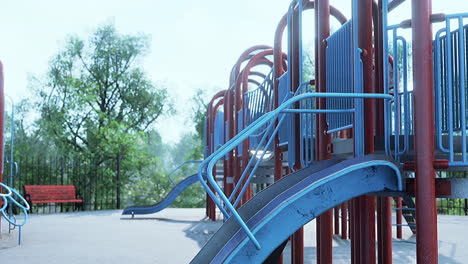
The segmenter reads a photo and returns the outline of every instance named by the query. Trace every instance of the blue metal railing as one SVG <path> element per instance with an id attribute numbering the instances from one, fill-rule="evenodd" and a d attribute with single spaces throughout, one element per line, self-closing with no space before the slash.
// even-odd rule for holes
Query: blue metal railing
<path id="1" fill-rule="evenodd" d="M 20 195 L 18 191 L 11 187 L 0 182 L 0 187 L 8 193 L 0 193 L 0 197 L 3 201 L 3 205 L 0 209 L 1 214 L 9 224 L 19 228 L 18 243 L 20 246 L 21 242 L 21 229 L 23 225 L 25 225 L 28 219 L 28 214 L 27 212 L 30 208 L 28 202 Z M 17 206 L 23 211 L 23 221 L 18 224 L 16 217 L 12 214 L 7 212 L 6 210 L 11 202 L 10 208 L 13 204 Z M 18 199 L 22 202 L 18 202 L 16 199 Z"/>
<path id="2" fill-rule="evenodd" d="M 221 187 L 217 183 L 212 172 L 216 162 L 230 151 L 235 148 L 251 135 L 264 126 L 267 125 L 272 132 L 266 145 L 271 144 L 272 140 L 278 131 L 286 115 L 292 113 L 307 113 L 311 114 L 324 113 L 335 113 L 343 110 L 337 109 L 291 109 L 294 103 L 313 98 L 353 98 L 357 101 L 366 98 L 370 98 L 391 100 L 394 96 L 384 94 L 356 93 L 306 93 L 295 96 L 282 104 L 276 109 L 265 114 L 253 122 L 219 149 L 203 161 L 199 168 L 199 177 L 201 182 L 205 189 L 220 209 L 226 219 L 232 215 L 239 223 L 242 228 L 257 247 L 260 248 L 257 240 L 244 221 L 237 212 L 235 208 L 237 204 L 237 200 L 232 203 L 232 197 L 228 198 L 222 191 Z M 242 188 L 241 194 L 237 197 L 239 198 L 250 182 L 254 173 L 250 173 L 244 183 L 247 169 L 242 175 L 235 187 L 236 193 L 238 188 Z M 275 122 L 278 118 L 278 125 L 274 127 Z M 214 189 L 214 193 L 211 189 L 210 185 Z M 219 200 L 215 193 L 219 194 Z M 258 156 L 256 151 L 254 156 Z M 249 160 L 248 169 L 251 162 Z M 265 155 L 264 151 L 261 156 Z"/>
<path id="3" fill-rule="evenodd" d="M 352 84 L 354 92 L 342 93 L 315 93 L 306 85 L 302 84 L 296 89 L 297 95 L 283 103 L 276 109 L 261 116 L 252 122 L 224 145 L 203 161 L 199 168 L 199 175 L 201 183 L 224 215 L 226 219 L 232 216 L 237 220 L 242 228 L 258 249 L 260 246 L 254 235 L 237 212 L 235 208 L 250 182 L 254 173 L 247 174 L 254 158 L 258 155 L 259 147 L 247 165 L 247 169 L 242 174 L 235 186 L 232 195 L 228 198 L 217 183 L 212 172 L 217 161 L 239 145 L 247 138 L 259 130 L 266 131 L 261 140 L 261 145 L 265 142 L 266 150 L 287 116 L 291 114 L 300 114 L 302 123 L 305 127 L 302 131 L 300 139 L 301 151 L 301 162 L 308 166 L 313 159 L 313 146 L 307 146 L 313 142 L 315 130 L 313 126 L 313 115 L 320 113 L 336 114 L 341 113 L 354 113 L 355 136 L 355 155 L 364 155 L 363 122 L 363 99 L 369 98 L 390 100 L 394 98 L 389 94 L 378 94 L 362 93 L 362 62 L 360 58 L 362 51 L 358 48 L 357 37 L 357 30 L 353 30 L 353 42 L 347 44 L 352 46 L 352 60 L 349 66 L 353 73 Z M 318 98 L 329 98 L 344 101 L 348 98 L 353 100 L 354 108 L 348 107 L 344 109 L 339 104 L 340 109 L 315 109 L 313 101 Z M 291 23 L 292 11 L 298 6 L 299 21 L 301 21 L 302 1 L 293 1 L 288 12 L 288 43 L 291 44 Z M 294 137 L 289 132 L 288 146 L 294 146 Z M 267 152 L 263 151 L 260 158 L 254 166 L 254 170 Z M 300 105 L 299 109 L 291 109 L 298 101 Z M 239 189 L 242 189 L 236 200 L 232 201 Z M 352 27 L 357 28 L 357 20 L 352 21 Z M 300 58 L 299 66 L 302 75 L 302 58 Z M 299 45 L 299 57 L 301 57 L 301 45 Z M 293 46 L 289 45 L 289 54 Z M 288 149 L 289 154 L 295 151 Z M 299 35 L 299 43 L 301 43 L 301 35 Z M 285 93 L 287 98 L 290 93 Z M 274 127 L 276 121 L 278 126 Z"/>
<path id="4" fill-rule="evenodd" d="M 231 198 L 225 195 L 213 175 L 213 169 L 219 159 L 223 158 L 228 152 L 241 145 L 243 141 L 259 130 L 264 131 L 259 146 L 266 146 L 262 149 L 268 148 L 282 124 L 290 114 L 300 114 L 301 125 L 304 125 L 300 135 L 301 155 L 301 162 L 308 166 L 313 159 L 313 146 L 306 144 L 312 144 L 315 131 L 313 127 L 315 114 L 354 115 L 354 121 L 341 124 L 337 122 L 331 126 L 329 133 L 354 126 L 355 150 L 356 155 L 364 155 L 363 106 L 363 99 L 378 99 L 385 100 L 385 107 L 389 109 L 389 101 L 395 98 L 387 91 L 383 94 L 363 93 L 363 66 L 360 58 L 362 51 L 358 48 L 357 35 L 357 30 L 352 30 L 352 44 L 349 40 L 347 44 L 352 47 L 350 55 L 353 59 L 349 61 L 352 76 L 344 85 L 351 86 L 353 91 L 345 92 L 323 93 L 315 93 L 308 87 L 308 83 L 299 85 L 296 90 L 297 94 L 283 103 L 277 108 L 260 116 L 254 120 L 235 136 L 204 160 L 200 166 L 198 175 L 203 186 L 223 214 L 225 218 L 234 217 L 246 234 L 259 250 L 260 245 L 252 232 L 235 208 L 250 182 L 254 174 L 250 169 L 255 157 L 260 153 L 260 157 L 255 164 L 253 170 L 257 168 L 267 151 L 263 151 L 258 147 L 246 168 L 236 183 Z M 292 10 L 297 8 L 299 15 L 302 11 L 302 1 L 293 1 L 288 12 L 288 43 L 291 44 L 291 24 Z M 330 107 L 326 109 L 315 109 L 314 102 L 316 98 L 325 98 L 337 102 L 337 108 Z M 293 132 L 287 141 L 290 147 L 295 146 Z M 301 45 L 299 45 L 299 68 L 302 75 Z M 347 26 L 357 29 L 357 19 L 355 19 Z M 280 83 L 289 78 L 286 74 L 280 78 Z M 356 6 L 353 10 L 353 17 L 357 17 Z M 334 84 L 337 91 L 344 88 Z M 299 102 L 299 109 L 292 108 Z M 389 122 L 385 122 L 387 132 L 389 130 L 388 126 Z M 235 201 L 234 198 L 240 189 L 240 193 Z M 293 46 L 289 45 L 289 54 Z M 346 105 L 341 102 L 352 102 Z M 299 43 L 301 43 L 301 35 L 299 35 Z M 292 58 L 288 57 L 289 65 Z M 286 93 L 286 99 L 291 93 Z M 291 153 L 295 151 L 287 149 Z"/>
<path id="5" fill-rule="evenodd" d="M 449 166 L 468 166 L 467 151 L 467 96 L 468 56 L 467 37 L 468 39 L 468 26 L 464 24 L 464 18 L 468 18 L 468 14 L 454 14 L 452 15 L 446 15 L 445 27 L 437 32 L 434 43 L 434 77 L 435 91 L 436 123 L 437 145 L 440 151 L 444 153 L 448 153 L 449 159 Z M 452 21 L 455 25 L 455 29 L 452 31 Z M 444 142 L 444 137 L 448 137 L 448 142 Z"/>
<path id="6" fill-rule="evenodd" d="M 433 44 L 433 50 L 435 125 L 436 151 L 448 155 L 449 166 L 468 166 L 467 148 L 467 130 L 468 94 L 466 90 L 468 86 L 468 25 L 464 25 L 468 16 L 467 12 L 458 14 L 445 15 L 445 21 L 442 29 L 437 32 Z M 397 95 L 394 100 L 385 105 L 386 122 L 390 122 L 385 132 L 385 147 L 387 154 L 391 155 L 397 160 L 411 149 L 409 136 L 414 135 L 413 118 L 413 94 L 408 87 L 408 46 L 405 39 L 396 32 L 402 27 L 398 25 L 387 26 L 387 11 L 388 1 L 383 1 L 383 14 L 384 32 L 389 32 L 384 37 L 384 58 L 391 54 L 393 58 L 393 77 L 389 69 L 389 63 L 384 63 L 384 93 L 393 93 Z M 392 48 L 389 52 L 389 35 L 391 35 Z M 394 144 L 390 147 L 390 136 L 394 137 Z M 400 141 L 403 135 L 403 142 Z M 388 80 L 392 76 L 392 81 Z"/>
<path id="7" fill-rule="evenodd" d="M 249 91 L 244 94 L 243 109 L 245 109 L 244 114 L 244 126 L 247 126 L 254 121 L 266 113 L 272 110 L 273 106 L 273 73 L 274 69 L 272 68 L 271 70 L 263 81 L 256 89 Z M 260 133 L 255 134 L 250 137 L 250 149 L 253 149 L 258 146 L 259 142 L 264 134 L 265 130 L 261 130 Z"/>
<path id="8" fill-rule="evenodd" d="M 386 134 L 385 148 L 387 154 L 393 156 L 394 160 L 399 160 L 402 155 L 407 154 L 411 148 L 409 138 L 412 133 L 412 125 L 413 121 L 412 114 L 412 91 L 408 91 L 408 45 L 405 38 L 399 35 L 397 31 L 401 28 L 400 24 L 388 26 L 385 24 L 386 33 L 391 35 L 391 40 L 392 46 L 390 51 L 385 53 L 384 59 L 388 59 L 385 63 L 385 70 L 384 75 L 386 76 L 384 86 L 384 91 L 396 94 L 394 100 L 389 102 L 385 114 L 387 118 L 385 122 L 388 122 Z M 394 60 L 390 72 L 388 66 L 390 63 L 388 57 L 390 54 Z M 393 146 L 390 145 L 389 135 L 393 136 L 394 140 Z M 384 41 L 385 50 L 388 50 L 388 41 Z M 401 136 L 403 136 L 403 142 L 400 142 Z"/>

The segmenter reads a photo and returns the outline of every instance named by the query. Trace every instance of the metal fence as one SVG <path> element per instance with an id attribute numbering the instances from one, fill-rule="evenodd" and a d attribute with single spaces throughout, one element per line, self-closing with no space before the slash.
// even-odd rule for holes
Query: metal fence
<path id="1" fill-rule="evenodd" d="M 75 185 L 77 189 L 84 201 L 84 210 L 96 210 L 117 209 L 121 209 L 121 190 L 120 175 L 123 173 L 120 168 L 120 163 L 118 157 L 97 167 L 92 165 L 89 161 L 58 157 L 49 158 L 47 157 L 25 157 L 17 161 L 19 170 L 17 175 L 14 178 L 14 187 L 23 193 L 23 185 Z M 439 214 L 456 215 L 468 215 L 468 199 L 437 198 L 437 209 Z M 33 213 L 56 213 L 74 210 L 74 206 L 70 204 L 41 204 L 33 206 Z M 468 172 L 438 172 L 438 177 L 455 177 L 468 178 Z M 9 166 L 5 166 L 6 168 L 4 175 L 9 175 Z"/>
<path id="2" fill-rule="evenodd" d="M 437 210 L 438 214 L 455 215 L 468 215 L 468 199 L 443 198 L 437 198 Z M 443 178 L 468 178 L 468 171 L 448 171 L 446 172 L 438 172 L 438 177 Z"/>
<path id="3" fill-rule="evenodd" d="M 97 210 L 116 209 L 120 208 L 120 177 L 121 173 L 120 168 L 120 159 L 116 158 L 108 161 L 97 166 L 88 160 L 82 160 L 59 157 L 23 157 L 17 161 L 18 165 L 18 172 L 15 176 L 13 182 L 13 186 L 23 194 L 23 185 L 74 185 L 83 200 L 83 210 Z M 39 204 L 33 206 L 33 213 L 55 213 L 74 210 L 74 205 L 70 204 Z M 7 168 L 5 175 L 9 173 Z"/>

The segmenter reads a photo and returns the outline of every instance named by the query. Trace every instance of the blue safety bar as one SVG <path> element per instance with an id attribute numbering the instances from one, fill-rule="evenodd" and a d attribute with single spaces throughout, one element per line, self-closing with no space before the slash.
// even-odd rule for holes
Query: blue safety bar
<path id="1" fill-rule="evenodd" d="M 408 45 L 406 39 L 398 34 L 398 30 L 401 29 L 401 24 L 389 26 L 385 25 L 386 32 L 391 35 L 392 44 L 392 48 L 384 57 L 386 67 L 384 75 L 386 76 L 386 82 L 384 83 L 385 91 L 393 93 L 397 95 L 393 101 L 389 102 L 389 107 L 385 110 L 391 112 L 386 114 L 388 123 L 386 134 L 394 136 L 394 145 L 390 147 L 390 142 L 387 137 L 385 146 L 387 154 L 393 156 L 395 160 L 400 160 L 400 157 L 408 152 L 411 148 L 409 138 L 412 133 L 413 122 L 412 113 L 413 106 L 412 95 L 412 91 L 408 91 Z M 390 54 L 393 59 L 392 71 L 390 73 L 388 65 L 390 64 L 388 57 Z M 384 44 L 387 51 L 389 42 L 387 40 Z M 403 136 L 403 142 L 400 142 L 401 136 Z M 388 77 L 392 77 L 391 81 Z"/>
<path id="2" fill-rule="evenodd" d="M 0 197 L 3 201 L 3 205 L 0 209 L 1 215 L 12 225 L 19 228 L 18 241 L 18 245 L 21 245 L 21 229 L 23 225 L 25 225 L 28 219 L 28 214 L 27 212 L 30 208 L 28 202 L 21 196 L 17 190 L 7 185 L 0 182 L 0 187 L 4 189 L 8 193 L 0 193 Z M 8 208 L 9 203 L 18 206 L 23 212 L 23 221 L 18 224 L 16 217 L 12 214 L 8 213 L 6 209 Z M 16 199 L 20 199 L 19 203 Z"/>

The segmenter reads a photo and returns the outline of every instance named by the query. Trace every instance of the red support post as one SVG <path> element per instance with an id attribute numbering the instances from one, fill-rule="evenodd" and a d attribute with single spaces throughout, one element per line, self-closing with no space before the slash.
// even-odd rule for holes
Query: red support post
<path id="1" fill-rule="evenodd" d="M 363 89 L 364 93 L 374 93 L 373 72 L 373 55 L 372 6 L 372 0 L 358 0 L 358 45 L 363 51 L 361 58 L 363 65 Z M 360 198 L 360 208 L 361 222 L 360 220 L 361 236 L 360 240 L 361 248 L 361 264 L 376 263 L 375 242 L 375 198 L 370 196 L 364 196 Z M 374 99 L 364 99 L 364 148 L 365 154 L 370 154 L 374 152 Z"/>
<path id="2" fill-rule="evenodd" d="M 214 121 L 216 116 L 216 112 L 222 102 L 222 98 L 226 91 L 224 90 L 215 94 L 209 103 L 207 109 L 207 139 L 206 144 L 209 149 L 208 151 L 210 155 L 214 149 L 213 145 L 215 143 L 211 140 L 213 139 L 211 135 L 214 133 Z M 206 214 L 211 220 L 216 221 L 216 207 L 214 202 L 207 193 L 206 208 Z M 213 169 L 213 175 L 216 175 L 216 166 Z M 218 101 L 215 106 L 214 103 L 217 99 Z M 214 193 L 214 189 L 210 186 L 211 189 Z"/>
<path id="3" fill-rule="evenodd" d="M 233 88 L 231 88 L 227 90 L 227 100 L 225 103 L 227 111 L 228 109 L 226 116 L 227 114 L 228 120 L 227 118 L 228 123 L 227 128 L 228 131 L 226 141 L 231 140 L 234 136 L 234 124 L 235 120 L 233 114 L 234 116 L 234 93 L 232 89 Z M 232 150 L 228 152 L 228 160 L 227 165 L 228 163 L 227 173 L 230 184 L 230 193 L 231 193 L 234 186 L 234 151 Z"/>
<path id="4" fill-rule="evenodd" d="M 317 9 L 318 29 L 317 33 L 318 37 L 317 43 L 318 55 L 316 59 L 318 71 L 318 75 L 316 75 L 316 80 L 318 81 L 317 92 L 326 92 L 326 40 L 330 35 L 330 5 L 329 0 L 319 0 L 317 3 Z M 323 263 L 328 264 L 332 264 L 332 239 L 333 229 L 332 210 L 329 210 L 320 216 L 317 225 L 317 233 L 319 237 L 319 241 L 317 243 L 318 256 L 317 260 L 319 264 Z M 325 160 L 330 158 L 329 150 L 330 142 L 330 136 L 324 133 L 327 129 L 326 115 L 320 113 L 317 117 L 317 132 L 316 137 L 317 145 L 317 160 Z M 317 101 L 317 109 L 326 109 L 326 98 L 319 98 Z"/>
<path id="5" fill-rule="evenodd" d="M 247 120 L 245 117 L 245 113 L 246 109 L 243 109 L 244 105 L 244 94 L 248 92 L 249 77 L 252 72 L 251 71 L 253 67 L 261 65 L 265 65 L 273 68 L 273 63 L 265 57 L 273 55 L 273 49 L 266 49 L 256 54 L 252 57 L 244 68 L 241 75 L 242 79 L 241 86 L 239 86 L 239 92 L 240 96 L 238 103 L 241 108 L 237 110 L 243 110 L 242 123 L 245 128 Z M 249 140 L 248 138 L 243 141 L 242 146 L 242 156 L 240 169 L 240 173 L 243 173 L 247 167 L 247 164 L 249 160 Z M 250 183 L 242 199 L 242 204 L 248 201 L 252 196 L 252 189 Z M 246 183 L 248 176 L 247 174 L 244 181 L 246 185 Z"/>
<path id="6" fill-rule="evenodd" d="M 340 233 L 340 210 L 341 206 L 339 205 L 334 208 L 334 233 L 335 235 L 339 235 Z"/>
<path id="7" fill-rule="evenodd" d="M 297 9 L 293 11 L 291 22 L 292 34 L 289 45 L 291 45 L 292 49 L 292 54 L 288 54 L 291 59 L 291 65 L 288 65 L 290 74 L 290 86 L 293 92 L 297 90 L 301 82 L 300 78 L 299 57 L 299 40 L 299 22 L 300 24 L 299 17 Z M 293 251 L 291 255 L 293 264 L 304 264 L 304 243 L 303 228 L 301 228 L 296 231 L 292 237 L 293 238 L 291 242 L 293 246 Z M 301 169 L 300 154 L 300 115 L 294 115 L 293 122 L 294 122 L 295 132 L 294 136 L 295 138 L 295 154 L 294 169 L 297 170 Z M 299 103 L 295 103 L 295 108 L 299 108 Z"/>
<path id="8" fill-rule="evenodd" d="M 280 21 L 275 32 L 274 49 L 274 54 L 273 58 L 274 66 L 274 78 L 273 82 L 274 102 L 274 110 L 279 106 L 279 79 L 283 74 L 287 70 L 283 68 L 283 62 L 285 58 L 283 58 L 282 45 L 282 38 L 284 30 L 286 26 L 287 21 L 285 14 Z M 277 133 L 274 140 L 274 180 L 275 182 L 279 180 L 283 177 L 283 166 L 282 151 L 280 145 L 279 136 Z M 280 254 L 277 261 L 277 264 L 283 264 L 283 254 Z M 275 122 L 275 126 L 279 125 L 277 119 Z"/>
<path id="9" fill-rule="evenodd" d="M 438 263 L 437 230 L 437 217 L 435 193 L 435 171 L 433 167 L 434 153 L 434 121 L 433 90 L 432 47 L 432 28 L 430 20 L 432 9 L 432 0 L 412 0 L 412 34 L 414 101 L 415 158 L 416 168 L 416 201 L 417 263 L 431 264 Z"/>
<path id="10" fill-rule="evenodd" d="M 348 202 L 344 202 L 341 206 L 341 238 L 343 239 L 347 239 L 348 237 Z"/>
<path id="11" fill-rule="evenodd" d="M 292 235 L 291 240 L 291 263 L 294 264 L 300 264 L 304 263 L 304 230 L 302 226 L 300 229 L 299 229 Z"/>
<path id="12" fill-rule="evenodd" d="M 377 230 L 378 234 L 378 264 L 392 264 L 392 203 L 392 198 L 388 197 L 379 197 L 377 203 L 378 207 L 377 214 L 377 219 L 378 226 Z M 387 55 L 384 57 L 383 50 L 383 26 L 381 9 L 382 11 L 382 1 L 375 2 L 374 0 L 373 7 L 374 40 L 375 56 L 375 76 L 376 82 L 375 93 L 384 93 L 384 80 L 383 64 L 387 63 Z M 384 137 L 384 102 L 381 100 L 377 100 L 376 103 L 375 114 L 376 118 L 375 129 L 376 136 Z"/>
<path id="13" fill-rule="evenodd" d="M 396 214 L 396 225 L 397 223 L 396 230 L 396 235 L 398 239 L 402 239 L 402 210 L 398 208 L 402 208 L 402 199 L 401 197 L 397 197 L 396 202 L 396 209 L 397 207 Z"/>
<path id="14" fill-rule="evenodd" d="M 4 76 L 3 65 L 1 61 L 0 62 L 0 127 L 4 128 L 4 110 L 5 106 L 4 95 Z M 0 161 L 3 161 L 3 156 L 4 152 L 3 148 L 4 144 L 3 145 L 4 138 L 3 131 L 1 131 L 0 134 Z M 0 182 L 3 182 L 3 162 L 0 162 Z M 0 233 L 1 231 L 1 220 L 2 216 L 0 214 Z M 0 191 L 1 193 L 2 189 L 0 186 Z"/>
<path id="15" fill-rule="evenodd" d="M 234 66 L 231 71 L 230 78 L 230 88 L 229 86 L 231 100 L 229 100 L 230 105 L 231 105 L 229 113 L 230 120 L 229 127 L 229 136 L 226 140 L 232 139 L 238 131 L 238 127 L 237 120 L 238 122 L 237 112 L 240 108 L 239 99 L 241 99 L 240 89 L 240 85 L 242 80 L 242 76 L 241 67 L 242 63 L 250 58 L 254 52 L 266 49 L 271 49 L 271 47 L 266 45 L 257 45 L 249 48 L 242 53 Z M 229 173 L 231 178 L 235 184 L 240 176 L 240 172 L 241 158 L 238 153 L 237 149 L 229 151 Z M 239 207 L 243 204 L 241 202 L 238 207 Z"/>
<path id="16" fill-rule="evenodd" d="M 382 263 L 387 264 L 392 264 L 392 227 L 391 229 L 392 221 L 392 197 L 381 197 L 381 208 L 382 214 L 381 219 L 382 227 L 382 238 L 383 242 L 381 256 L 382 254 Z"/>
<path id="17" fill-rule="evenodd" d="M 382 235 L 383 237 L 382 228 L 382 197 L 377 197 L 376 209 L 377 219 L 377 262 L 378 264 L 382 264 L 383 263 L 382 256 L 383 256 L 382 251 L 383 250 L 382 247 L 383 247 L 382 242 Z"/>

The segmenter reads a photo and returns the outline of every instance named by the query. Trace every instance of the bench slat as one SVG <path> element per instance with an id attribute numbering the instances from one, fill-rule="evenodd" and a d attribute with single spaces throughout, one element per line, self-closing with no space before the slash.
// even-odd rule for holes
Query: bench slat
<path id="1" fill-rule="evenodd" d="M 62 203 L 79 202 L 83 202 L 82 200 L 78 199 L 75 199 L 71 200 L 38 200 L 32 201 L 33 204 L 46 203 Z"/>
<path id="2" fill-rule="evenodd" d="M 81 203 L 84 201 L 76 198 L 76 189 L 74 185 L 25 185 L 23 186 L 25 194 L 30 201 L 34 204 L 41 203 L 65 203 L 70 202 Z"/>

